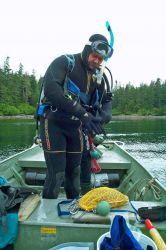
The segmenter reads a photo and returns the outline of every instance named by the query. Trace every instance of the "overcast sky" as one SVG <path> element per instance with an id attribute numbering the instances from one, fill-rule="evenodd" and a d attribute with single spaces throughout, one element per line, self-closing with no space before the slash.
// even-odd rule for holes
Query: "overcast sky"
<path id="1" fill-rule="evenodd" d="M 110 23 L 115 37 L 114 48 L 114 53 L 112 57 L 107 63 L 112 72 L 114 80 L 125 84 L 130 82 L 135 85 L 142 83 L 149 83 L 159 77 L 163 80 L 166 80 L 166 13 L 166 0 L 84 0 L 0 0 L 0 67 L 4 63 L 5 57 L 9 56 L 11 68 L 17 71 L 20 61 L 24 67 L 24 71 L 31 73 L 34 68 L 37 76 L 43 76 L 48 66 L 53 59 L 62 54 L 71 53 L 77 53 L 82 51 L 84 45 L 92 34 L 99 33 L 104 34 L 109 40 L 109 34 L 105 26 L 107 19 Z"/>

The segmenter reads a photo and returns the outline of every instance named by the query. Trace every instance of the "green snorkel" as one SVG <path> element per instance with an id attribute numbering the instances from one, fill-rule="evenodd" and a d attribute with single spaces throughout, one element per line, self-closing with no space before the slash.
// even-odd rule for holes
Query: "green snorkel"
<path id="1" fill-rule="evenodd" d="M 106 27 L 110 35 L 110 42 L 109 46 L 112 50 L 112 52 L 109 56 L 109 57 L 104 58 L 102 65 L 99 72 L 98 71 L 97 78 L 97 84 L 99 84 L 100 86 L 102 79 L 103 75 L 105 67 L 106 67 L 107 60 L 111 57 L 113 53 L 114 37 L 111 27 L 108 21 L 106 21 Z"/>

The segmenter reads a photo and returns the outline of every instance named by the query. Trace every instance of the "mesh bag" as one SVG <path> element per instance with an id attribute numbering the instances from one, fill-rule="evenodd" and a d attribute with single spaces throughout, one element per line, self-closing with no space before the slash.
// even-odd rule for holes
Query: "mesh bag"
<path id="1" fill-rule="evenodd" d="M 92 211 L 90 210 L 96 209 L 97 204 L 101 201 L 105 201 L 109 202 L 111 208 L 119 207 L 129 202 L 129 200 L 127 196 L 116 190 L 112 188 L 104 187 L 98 187 L 100 188 L 96 188 L 90 191 L 80 198 L 79 203 L 80 208 L 81 208 L 87 211 Z"/>

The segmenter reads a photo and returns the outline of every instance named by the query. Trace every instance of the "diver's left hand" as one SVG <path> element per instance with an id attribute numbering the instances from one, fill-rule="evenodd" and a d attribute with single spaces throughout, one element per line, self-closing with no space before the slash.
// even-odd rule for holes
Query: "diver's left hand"
<path id="1" fill-rule="evenodd" d="M 99 117 L 101 117 L 101 122 L 102 124 L 107 123 L 111 120 L 111 116 L 106 112 L 101 109 L 99 111 L 98 109 Z"/>

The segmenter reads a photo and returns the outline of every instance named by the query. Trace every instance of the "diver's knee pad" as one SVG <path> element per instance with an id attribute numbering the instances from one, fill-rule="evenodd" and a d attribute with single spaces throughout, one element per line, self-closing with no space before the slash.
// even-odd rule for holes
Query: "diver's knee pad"
<path id="1" fill-rule="evenodd" d="M 54 182 L 49 185 L 49 183 L 47 183 L 47 187 L 45 184 L 43 191 L 42 197 L 48 199 L 55 199 L 57 198 L 60 191 L 60 188 L 62 184 L 64 181 L 65 172 L 59 172 L 57 173 L 56 173 L 54 178 Z"/>
<path id="2" fill-rule="evenodd" d="M 56 180 L 56 184 L 53 190 L 54 197 L 57 198 L 60 191 L 60 188 L 64 180 L 65 176 L 65 172 L 60 172 L 56 173 L 56 178 L 55 176 Z"/>
<path id="3" fill-rule="evenodd" d="M 75 168 L 74 168 L 70 174 L 71 175 L 66 175 L 65 178 L 65 187 L 66 195 L 68 199 L 73 199 L 79 196 L 80 188 L 80 166 L 79 166 Z"/>

